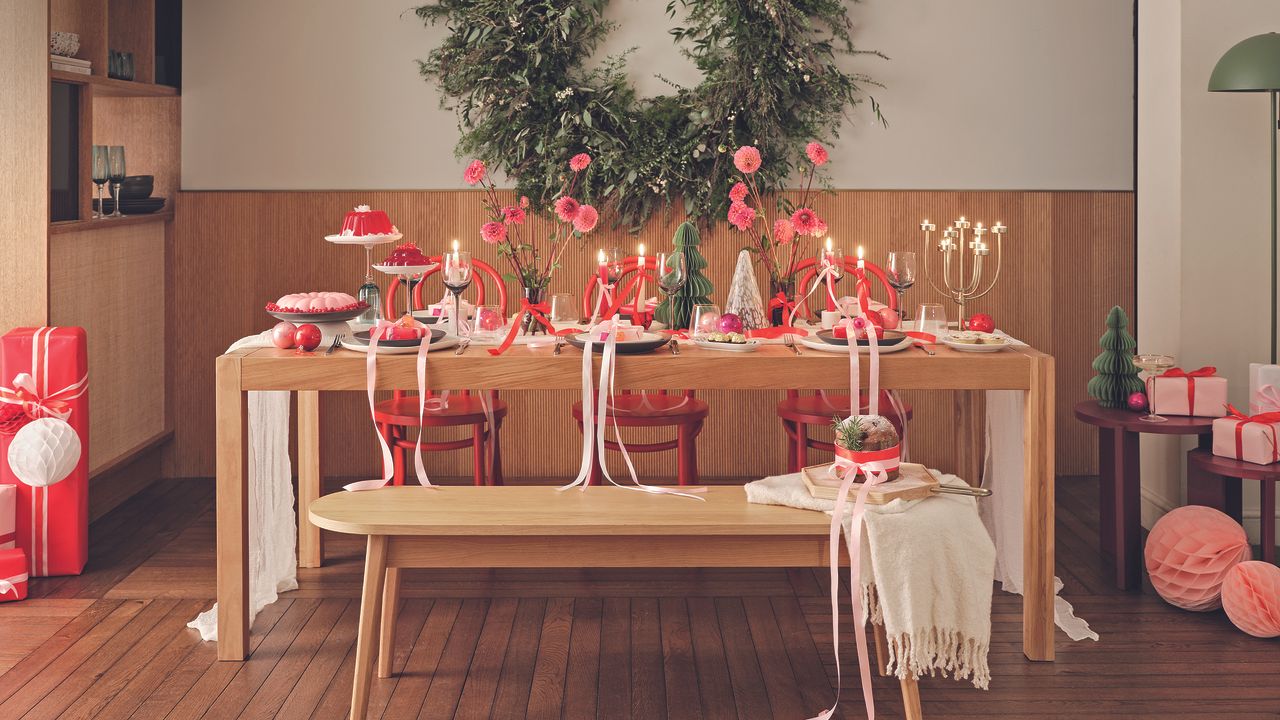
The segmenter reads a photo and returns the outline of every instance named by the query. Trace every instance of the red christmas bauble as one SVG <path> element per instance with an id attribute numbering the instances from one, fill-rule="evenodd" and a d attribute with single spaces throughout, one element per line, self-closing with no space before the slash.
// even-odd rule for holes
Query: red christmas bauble
<path id="1" fill-rule="evenodd" d="M 315 324 L 307 323 L 297 327 L 294 338 L 294 342 L 299 349 L 306 352 L 312 351 L 319 346 L 322 340 L 322 334 L 320 329 Z"/>
<path id="2" fill-rule="evenodd" d="M 993 319 L 989 314 L 983 313 L 976 313 L 965 321 L 965 329 L 978 332 L 993 333 L 996 327 Z"/>
<path id="3" fill-rule="evenodd" d="M 1138 391 L 1129 395 L 1127 399 L 1127 405 L 1130 410 L 1137 412 L 1144 411 L 1147 407 L 1147 398 L 1144 392 Z"/>

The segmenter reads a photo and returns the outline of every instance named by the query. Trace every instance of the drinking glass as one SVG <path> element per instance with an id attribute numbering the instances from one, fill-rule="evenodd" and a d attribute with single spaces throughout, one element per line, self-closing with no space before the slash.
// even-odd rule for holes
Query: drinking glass
<path id="1" fill-rule="evenodd" d="M 501 311 L 500 305 L 484 305 L 476 308 L 474 331 L 484 337 L 499 337 L 506 329 L 507 319 Z"/>
<path id="2" fill-rule="evenodd" d="M 618 247 L 614 247 L 608 252 L 607 263 L 607 283 L 611 286 L 615 286 L 622 275 L 624 271 L 626 254 L 624 250 Z"/>
<path id="3" fill-rule="evenodd" d="M 833 280 L 837 281 L 841 279 L 844 273 L 844 252 L 839 248 L 833 248 L 829 250 L 823 248 L 818 251 L 816 259 L 819 272 L 823 269 L 829 266 L 831 269 L 830 273 Z"/>
<path id="4" fill-rule="evenodd" d="M 441 273 L 444 284 L 452 297 L 453 310 L 451 320 L 455 334 L 462 325 L 460 314 L 460 294 L 471 284 L 473 271 L 472 257 L 470 252 L 455 250 L 444 254 L 441 264 Z"/>
<path id="5" fill-rule="evenodd" d="M 1156 354 L 1139 354 L 1134 357 L 1133 364 L 1148 375 L 1145 380 L 1148 404 L 1148 414 L 1140 418 L 1143 421 L 1155 423 L 1166 422 L 1168 419 L 1153 412 L 1151 401 L 1153 384 L 1154 379 L 1169 369 L 1174 366 L 1174 358 L 1168 355 Z"/>
<path id="6" fill-rule="evenodd" d="M 575 296 L 570 293 L 556 293 L 551 296 L 550 303 L 550 318 L 553 324 L 570 323 L 576 323 L 579 319 L 579 312 L 574 303 Z"/>
<path id="7" fill-rule="evenodd" d="M 120 211 L 120 186 L 126 174 L 125 153 L 125 146 L 108 146 L 108 178 L 113 183 L 114 191 L 111 195 L 114 199 L 114 212 L 110 215 L 117 218 L 124 216 Z"/>
<path id="8" fill-rule="evenodd" d="M 923 333 L 927 333 L 939 338 L 947 332 L 947 323 L 945 309 L 942 304 L 934 303 L 925 303 L 918 306 L 916 321 L 916 331 Z"/>
<path id="9" fill-rule="evenodd" d="M 104 145 L 92 145 L 92 180 L 95 185 L 97 203 L 92 218 L 98 219 L 106 216 L 103 204 L 103 187 L 109 178 L 108 161 L 108 148 Z"/>
<path id="10" fill-rule="evenodd" d="M 691 314 L 690 329 L 693 339 L 698 340 L 709 334 L 717 331 L 721 317 L 721 309 L 715 304 L 695 304 Z"/>
<path id="11" fill-rule="evenodd" d="M 916 277 L 916 253 L 908 251 L 890 251 L 888 256 L 885 270 L 890 284 L 895 290 L 897 294 L 897 306 L 901 322 L 908 320 L 905 313 L 904 296 L 906 291 L 914 284 Z"/>
<path id="12" fill-rule="evenodd" d="M 669 296 L 680 290 L 685 285 L 687 278 L 685 257 L 682 251 L 670 254 L 660 253 L 656 256 L 658 261 L 657 278 L 657 283 L 663 294 Z"/>

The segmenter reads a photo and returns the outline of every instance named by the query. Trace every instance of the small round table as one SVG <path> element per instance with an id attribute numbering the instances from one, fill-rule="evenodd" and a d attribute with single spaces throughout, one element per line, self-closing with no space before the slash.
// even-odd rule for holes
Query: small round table
<path id="1" fill-rule="evenodd" d="M 1076 419 L 1099 428 L 1100 517 L 1100 548 L 1104 557 L 1113 562 L 1115 587 L 1125 590 L 1141 588 L 1140 460 L 1139 437 L 1140 433 L 1171 435 L 1198 435 L 1200 448 L 1210 448 L 1213 417 L 1171 416 L 1166 422 L 1154 423 L 1141 420 L 1142 414 L 1124 409 L 1103 408 L 1094 400 L 1078 402 L 1074 408 Z"/>
<path id="2" fill-rule="evenodd" d="M 1274 563 L 1276 540 L 1275 516 L 1276 506 L 1276 483 L 1280 481 L 1280 464 L 1262 465 L 1214 455 L 1211 450 L 1202 448 L 1189 451 L 1187 458 L 1187 504 L 1207 505 L 1223 511 L 1238 522 L 1242 522 L 1242 496 L 1241 485 L 1243 479 L 1260 481 L 1260 504 L 1262 560 Z"/>

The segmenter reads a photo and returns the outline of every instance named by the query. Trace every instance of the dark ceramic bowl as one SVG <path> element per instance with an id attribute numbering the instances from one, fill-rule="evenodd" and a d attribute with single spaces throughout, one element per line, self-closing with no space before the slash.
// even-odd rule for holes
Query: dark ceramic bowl
<path id="1" fill-rule="evenodd" d="M 126 200 L 149 198 L 153 192 L 154 178 L 150 175 L 140 175 L 136 176 L 127 176 L 121 181 L 119 191 L 120 198 Z M 109 188 L 113 185 L 108 182 Z M 111 191 L 114 195 L 114 187 Z"/>

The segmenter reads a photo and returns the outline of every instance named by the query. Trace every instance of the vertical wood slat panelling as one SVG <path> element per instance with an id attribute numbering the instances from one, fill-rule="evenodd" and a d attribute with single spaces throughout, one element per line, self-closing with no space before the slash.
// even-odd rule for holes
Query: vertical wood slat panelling
<path id="1" fill-rule="evenodd" d="M 479 240 L 478 226 L 484 221 L 479 192 L 463 191 L 332 192 L 184 192 L 179 197 L 176 225 L 177 363 L 174 475 L 210 476 L 213 466 L 213 358 L 237 338 L 271 327 L 262 306 L 286 293 L 322 289 L 355 290 L 364 275 L 363 249 L 328 245 L 322 237 L 338 229 L 343 213 L 362 201 L 387 211 L 403 232 L 429 252 L 440 252 L 455 236 L 479 258 L 501 267 L 495 252 Z M 1097 452 L 1089 430 L 1070 420 L 1070 406 L 1083 395 L 1106 311 L 1113 303 L 1134 310 L 1132 193 L 1070 192 L 839 191 L 822 196 L 815 207 L 828 221 L 837 244 L 851 255 L 857 243 L 865 246 L 869 260 L 882 263 L 888 249 L 923 251 L 918 223 L 925 216 L 941 224 L 960 215 L 990 223 L 1000 219 L 1010 226 L 1002 277 L 993 294 L 971 305 L 971 311 L 991 312 L 1001 328 L 1058 357 L 1058 471 L 1069 474 L 1095 472 Z M 757 477 L 784 469 L 784 438 L 773 408 L 780 393 L 706 392 L 713 413 L 699 441 L 700 470 L 707 476 Z M 502 433 L 505 470 L 513 476 L 572 476 L 580 453 L 580 436 L 568 413 L 575 392 L 505 393 L 511 409 Z M 359 394 L 328 394 L 322 399 L 322 466 L 326 475 L 355 476 L 375 472 L 378 457 L 366 408 Z M 571 247 L 551 289 L 579 297 L 597 247 L 621 246 L 632 252 L 643 241 L 651 254 L 670 249 L 676 218 L 656 218 L 639 238 L 601 228 L 579 249 Z M 956 442 L 951 392 L 907 393 L 915 408 L 911 445 L 915 459 L 950 470 Z M 717 303 L 724 300 L 743 237 L 722 223 L 703 235 L 702 251 L 708 259 Z M 445 476 L 470 474 L 469 452 L 432 454 L 428 471 Z M 652 477 L 674 477 L 673 453 L 640 457 L 639 470 Z M 941 300 L 922 277 L 907 294 L 908 305 Z M 796 378 L 796 387 L 841 386 L 841 378 Z"/>

